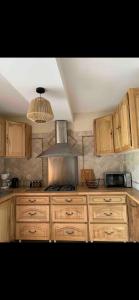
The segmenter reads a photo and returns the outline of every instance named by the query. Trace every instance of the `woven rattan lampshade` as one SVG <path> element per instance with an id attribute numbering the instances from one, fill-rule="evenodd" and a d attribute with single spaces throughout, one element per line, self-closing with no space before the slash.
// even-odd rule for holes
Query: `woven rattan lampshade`
<path id="1" fill-rule="evenodd" d="M 47 122 L 53 119 L 54 117 L 52 109 L 49 101 L 41 96 L 34 99 L 30 102 L 27 114 L 27 118 L 34 122 L 41 123 Z M 36 91 L 41 94 L 45 92 L 45 89 L 41 88 L 37 88 Z"/>

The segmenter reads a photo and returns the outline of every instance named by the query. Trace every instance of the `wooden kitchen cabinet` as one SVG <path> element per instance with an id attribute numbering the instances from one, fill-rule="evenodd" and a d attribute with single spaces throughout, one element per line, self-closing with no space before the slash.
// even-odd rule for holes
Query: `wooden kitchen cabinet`
<path id="1" fill-rule="evenodd" d="M 113 135 L 113 128 L 112 115 L 108 115 L 103 117 L 95 119 L 94 125 L 95 137 L 95 149 L 96 155 L 100 155 L 109 153 L 113 153 L 114 152 Z"/>
<path id="2" fill-rule="evenodd" d="M 130 149 L 132 145 L 131 127 L 130 124 L 130 117 L 129 106 L 128 95 L 126 94 L 122 102 L 119 106 L 119 115 L 120 121 L 119 132 L 121 143 L 121 151 L 124 151 Z"/>
<path id="3" fill-rule="evenodd" d="M 128 207 L 128 211 L 129 227 L 129 241 L 135 241 L 139 242 L 139 204 L 137 204 L 134 200 L 128 199 L 127 201 Z"/>
<path id="4" fill-rule="evenodd" d="M 119 106 L 118 109 L 114 112 L 113 117 L 113 123 L 114 139 L 114 146 L 115 152 L 120 152 L 121 150 L 121 130 L 120 119 L 119 110 Z"/>
<path id="5" fill-rule="evenodd" d="M 89 217 L 89 240 L 92 241 L 99 241 L 116 242 L 120 241 L 127 242 L 128 240 L 128 220 L 127 213 L 126 196 L 122 195 L 116 196 L 118 195 L 105 195 L 97 196 L 89 195 L 88 201 Z"/>
<path id="6" fill-rule="evenodd" d="M 5 156 L 5 147 L 6 149 L 5 144 L 5 127 L 6 123 L 4 119 L 0 118 L 0 156 Z"/>
<path id="7" fill-rule="evenodd" d="M 6 121 L 6 156 L 9 157 L 25 157 L 29 158 L 31 155 L 31 146 L 32 142 L 31 135 L 31 126 L 27 124 L 18 122 Z"/>
<path id="8" fill-rule="evenodd" d="M 50 240 L 50 220 L 49 197 L 47 196 L 38 196 L 37 194 L 34 196 L 17 196 L 16 199 L 16 240 Z"/>
<path id="9" fill-rule="evenodd" d="M 51 200 L 51 236 L 52 240 L 57 241 L 88 241 L 88 225 L 87 227 L 88 220 L 87 201 L 87 197 L 84 195 L 74 195 L 68 194 L 70 195 L 60 196 L 52 196 L 50 202 Z"/>
<path id="10" fill-rule="evenodd" d="M 139 147 L 139 89 L 129 89 L 123 98 L 117 109 L 114 113 L 113 116 L 114 136 L 114 144 L 115 152 L 121 152 L 123 151 L 135 149 Z"/>
<path id="11" fill-rule="evenodd" d="M 123 152 L 125 151 L 139 148 L 139 88 L 130 88 L 124 96 L 121 102 L 117 107 L 113 115 L 106 116 L 99 118 L 95 119 L 94 124 L 95 124 L 94 128 L 95 138 L 95 151 L 96 155 L 100 155 L 107 154 L 115 152 Z"/>
<path id="12" fill-rule="evenodd" d="M 15 238 L 15 215 L 14 211 L 15 211 L 14 199 L 12 198 L 0 204 L 0 242 L 9 242 L 14 240 Z"/>

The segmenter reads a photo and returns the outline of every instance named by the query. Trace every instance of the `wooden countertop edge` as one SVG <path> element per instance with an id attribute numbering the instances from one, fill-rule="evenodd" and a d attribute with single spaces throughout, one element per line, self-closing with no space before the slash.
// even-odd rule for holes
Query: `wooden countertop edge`
<path id="1" fill-rule="evenodd" d="M 135 200 L 134 201 L 139 204 L 139 191 L 136 190 L 132 188 L 133 189 L 123 190 L 123 189 L 116 191 L 110 191 L 109 189 L 103 188 L 99 190 L 91 191 L 84 188 L 84 189 L 82 188 L 76 191 L 71 192 L 54 192 L 56 193 L 50 192 L 46 192 L 42 190 L 40 191 L 27 191 L 27 189 L 25 188 L 19 188 L 21 189 L 11 191 L 9 194 L 4 196 L 0 197 L 0 204 L 8 200 L 13 197 L 18 196 L 36 196 L 36 194 L 39 196 L 66 196 L 70 193 L 71 197 L 73 195 L 107 195 L 105 194 L 114 195 L 126 195 L 130 198 L 129 199 Z"/>

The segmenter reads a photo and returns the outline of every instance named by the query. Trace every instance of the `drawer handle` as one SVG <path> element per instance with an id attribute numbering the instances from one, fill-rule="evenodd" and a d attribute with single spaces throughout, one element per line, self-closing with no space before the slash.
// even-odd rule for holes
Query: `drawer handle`
<path id="1" fill-rule="evenodd" d="M 72 199 L 65 199 L 66 202 L 72 202 Z"/>
<path id="2" fill-rule="evenodd" d="M 30 230 L 27 232 L 32 233 L 36 233 L 36 230 Z"/>
<path id="3" fill-rule="evenodd" d="M 110 235 L 114 233 L 114 231 L 103 231 L 107 234 Z"/>
<path id="4" fill-rule="evenodd" d="M 65 233 L 68 234 L 73 234 L 74 232 L 74 230 L 65 230 Z"/>
<path id="5" fill-rule="evenodd" d="M 112 212 L 107 213 L 109 212 L 104 212 L 104 215 L 109 216 L 113 215 L 112 214 Z"/>
<path id="6" fill-rule="evenodd" d="M 32 216 L 36 214 L 36 212 L 29 212 L 28 214 Z"/>
<path id="7" fill-rule="evenodd" d="M 66 212 L 66 215 L 70 216 L 73 215 L 73 212 Z"/>
<path id="8" fill-rule="evenodd" d="M 34 203 L 32 202 L 36 202 L 36 199 L 29 199 L 29 202 Z"/>
<path id="9" fill-rule="evenodd" d="M 111 202 L 113 200 L 110 198 L 108 199 L 104 198 L 104 201 L 107 202 Z"/>

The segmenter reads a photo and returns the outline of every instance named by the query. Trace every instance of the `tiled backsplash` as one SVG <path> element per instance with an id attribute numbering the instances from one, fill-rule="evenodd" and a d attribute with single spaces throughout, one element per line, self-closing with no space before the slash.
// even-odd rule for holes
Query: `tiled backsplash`
<path id="1" fill-rule="evenodd" d="M 139 150 L 135 151 L 137 152 L 132 152 L 124 154 L 124 155 L 126 170 L 131 172 L 132 173 L 132 177 L 133 187 L 139 190 Z"/>
<path id="2" fill-rule="evenodd" d="M 55 142 L 55 134 L 54 129 L 52 132 L 44 133 L 34 133 L 32 137 L 32 159 L 19 159 L 9 158 L 1 159 L 2 162 L 0 172 L 9 172 L 12 177 L 16 176 L 24 182 L 32 180 L 42 180 L 45 187 L 47 184 L 47 178 L 48 174 L 47 165 L 47 158 L 36 158 L 39 153 L 53 145 Z M 123 166 L 123 160 L 124 154 L 114 154 L 101 157 L 96 157 L 94 154 L 94 137 L 86 137 L 92 135 L 92 131 L 76 131 L 68 130 L 68 142 L 77 150 L 79 154 L 78 159 L 78 166 L 79 184 L 80 182 L 80 170 L 83 169 L 82 143 L 82 136 L 85 136 L 84 141 L 84 168 L 93 168 L 96 178 L 103 178 L 103 173 L 107 171 L 122 170 Z"/>

